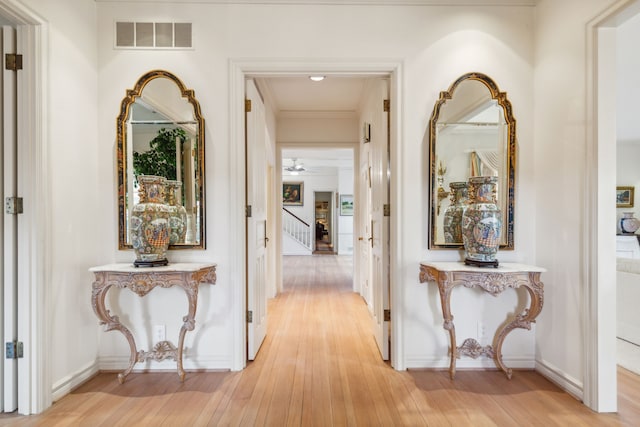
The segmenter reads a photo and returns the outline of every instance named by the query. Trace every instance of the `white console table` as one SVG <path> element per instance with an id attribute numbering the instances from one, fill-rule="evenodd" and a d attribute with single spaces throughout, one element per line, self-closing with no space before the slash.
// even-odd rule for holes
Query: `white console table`
<path id="1" fill-rule="evenodd" d="M 437 284 L 439 291 L 444 321 L 443 328 L 449 332 L 450 340 L 450 378 L 454 380 L 456 367 L 456 359 L 463 355 L 476 358 L 482 355 L 493 358 L 497 367 L 505 372 L 508 378 L 512 378 L 512 369 L 505 366 L 502 360 L 502 345 L 505 338 L 510 331 L 516 328 L 530 329 L 543 306 L 543 284 L 540 280 L 540 274 L 546 270 L 539 267 L 508 263 L 502 263 L 496 268 L 488 268 L 467 266 L 460 262 L 421 262 L 420 267 L 420 283 L 433 282 Z M 457 346 L 453 316 L 450 309 L 451 290 L 459 284 L 469 288 L 478 287 L 494 296 L 502 293 L 505 289 L 525 287 L 530 295 L 530 307 L 525 310 L 496 331 L 493 342 L 495 346 L 482 346 L 473 338 L 466 339 L 461 346 Z"/>
<path id="2" fill-rule="evenodd" d="M 200 284 L 216 284 L 216 265 L 205 263 L 177 263 L 159 267 L 134 267 L 132 263 L 125 264 L 114 264 L 94 267 L 89 270 L 95 274 L 92 293 L 92 306 L 101 324 L 105 325 L 105 331 L 118 330 L 126 337 L 130 347 L 130 359 L 128 368 L 118 375 L 119 382 L 123 383 L 126 376 L 130 373 L 137 362 L 143 362 L 149 359 L 160 361 L 169 358 L 176 360 L 179 377 L 183 382 L 185 375 L 182 362 L 183 345 L 186 332 L 194 329 L 198 290 Z M 188 314 L 184 316 L 177 347 L 167 340 L 157 343 L 152 351 L 137 351 L 135 340 L 129 329 L 120 322 L 118 316 L 112 314 L 105 306 L 105 298 L 108 291 L 112 287 L 128 289 L 142 297 L 158 286 L 164 288 L 175 286 L 183 287 L 188 299 Z"/>

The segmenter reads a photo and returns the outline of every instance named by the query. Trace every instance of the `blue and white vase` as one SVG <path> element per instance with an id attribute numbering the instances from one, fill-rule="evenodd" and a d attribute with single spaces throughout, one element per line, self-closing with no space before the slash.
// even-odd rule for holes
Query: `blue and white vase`
<path id="1" fill-rule="evenodd" d="M 164 203 L 165 181 L 164 177 L 148 175 L 138 175 L 140 202 L 134 206 L 131 216 L 131 237 L 134 251 L 136 255 L 135 266 L 150 266 L 167 265 L 166 253 L 168 249 L 170 234 L 169 216 L 170 212 L 168 205 Z"/>
<path id="2" fill-rule="evenodd" d="M 444 212 L 443 225 L 445 243 L 455 243 L 459 244 L 463 242 L 462 231 L 462 216 L 468 205 L 468 182 L 452 182 L 449 184 L 450 190 L 450 204 Z"/>
<path id="3" fill-rule="evenodd" d="M 635 212 L 624 212 L 622 217 L 619 222 L 620 229 L 622 234 L 634 234 L 640 227 L 640 220 L 634 217 Z"/>
<path id="4" fill-rule="evenodd" d="M 462 234 L 466 258 L 464 263 L 483 266 L 484 264 L 497 267 L 496 255 L 499 248 L 502 232 L 502 214 L 496 202 L 496 193 L 497 177 L 491 176 L 482 176 L 469 178 L 469 204 L 464 212 L 462 222 Z"/>
<path id="5" fill-rule="evenodd" d="M 170 245 L 185 243 L 187 220 L 186 210 L 180 201 L 180 189 L 183 187 L 181 181 L 171 180 L 166 181 L 165 199 L 166 203 L 169 207 Z"/>

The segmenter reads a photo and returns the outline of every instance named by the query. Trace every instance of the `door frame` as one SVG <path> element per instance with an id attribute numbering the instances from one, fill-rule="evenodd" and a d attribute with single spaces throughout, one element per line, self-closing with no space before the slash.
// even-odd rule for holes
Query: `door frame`
<path id="1" fill-rule="evenodd" d="M 18 361 L 19 388 L 18 393 L 18 413 L 23 414 L 33 414 L 41 412 L 52 404 L 51 368 L 49 358 L 45 357 L 49 352 L 49 306 L 47 302 L 45 284 L 50 272 L 49 255 L 51 251 L 50 224 L 50 192 L 48 188 L 50 177 L 47 130 L 48 104 L 48 23 L 26 6 L 15 0 L 0 0 L 0 14 L 16 25 L 19 34 L 17 50 L 31 59 L 23 62 L 22 79 L 19 96 L 17 132 L 20 141 L 18 149 L 19 166 L 18 173 L 18 195 L 24 198 L 24 213 L 20 215 L 18 231 L 21 244 L 18 249 L 18 263 L 19 279 L 18 302 L 20 309 L 18 316 L 18 337 L 24 344 L 24 357 Z"/>
<path id="2" fill-rule="evenodd" d="M 584 323 L 584 364 L 583 403 L 596 412 L 617 412 L 616 329 L 616 319 L 610 314 L 616 312 L 616 285 L 615 234 L 611 233 L 611 226 L 615 220 L 615 207 L 610 201 L 615 197 L 616 145 L 616 71 L 615 67 L 616 27 L 627 17 L 640 13 L 640 0 L 620 0 L 604 10 L 586 25 L 587 62 L 586 81 L 587 146 L 586 170 L 596 171 L 589 175 L 585 190 L 585 218 L 583 222 L 585 241 L 583 260 L 586 287 L 583 300 Z"/>
<path id="3" fill-rule="evenodd" d="M 244 82 L 247 77 L 290 75 L 294 74 L 305 75 L 320 73 L 327 75 L 381 75 L 390 76 L 391 128 L 391 171 L 401 171 L 400 158 L 396 153 L 401 149 L 399 145 L 401 128 L 402 63 L 394 60 L 384 61 L 357 62 L 349 60 L 339 61 L 247 59 L 231 59 L 229 63 L 229 85 L 230 143 L 229 159 L 231 167 L 230 176 L 230 242 L 233 264 L 229 266 L 232 279 L 232 305 L 235 309 L 232 315 L 232 339 L 231 370 L 242 370 L 246 365 L 246 332 L 245 324 L 246 302 L 246 292 L 244 284 L 246 280 L 246 261 L 243 242 L 245 242 L 244 208 L 244 167 Z M 397 285 L 401 283 L 399 261 L 402 257 L 397 240 L 401 230 L 397 220 L 401 214 L 397 196 L 402 185 L 402 174 L 394 172 L 390 192 L 390 202 L 392 206 L 390 233 L 390 283 L 392 324 L 391 343 L 391 365 L 398 370 L 405 370 L 403 346 L 402 323 L 402 287 Z M 279 285 L 282 281 L 281 261 L 279 257 L 276 263 L 276 280 Z M 276 253 L 281 253 L 280 243 L 276 242 Z M 277 167 L 281 167 L 281 160 L 277 157 Z M 276 228 L 278 225 L 278 216 L 276 215 Z"/>

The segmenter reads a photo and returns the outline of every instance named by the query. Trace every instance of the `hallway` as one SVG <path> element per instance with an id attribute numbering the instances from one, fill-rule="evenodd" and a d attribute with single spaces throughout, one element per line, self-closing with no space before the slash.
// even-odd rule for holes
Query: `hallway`
<path id="1" fill-rule="evenodd" d="M 351 291 L 352 259 L 347 256 L 284 256 L 284 291 L 269 303 L 269 327 L 267 337 L 255 361 L 241 372 L 189 372 L 183 384 L 174 373 L 131 374 L 123 385 L 119 385 L 115 373 L 102 373 L 56 403 L 42 415 L 29 417 L 0 416 L 0 425 L 35 426 L 202 426 L 206 425 L 277 426 L 379 426 L 509 426 L 520 425 L 543 426 L 633 426 L 640 418 L 638 377 L 620 369 L 619 415 L 612 414 L 598 415 L 533 371 L 516 371 L 511 381 L 498 371 L 460 371 L 454 381 L 449 380 L 447 371 L 422 370 L 396 371 L 382 361 L 370 331 L 370 320 L 367 308 L 360 296 Z"/>

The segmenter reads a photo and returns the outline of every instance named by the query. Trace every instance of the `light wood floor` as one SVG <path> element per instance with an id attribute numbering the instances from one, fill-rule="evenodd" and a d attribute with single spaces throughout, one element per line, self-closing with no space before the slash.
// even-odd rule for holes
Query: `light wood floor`
<path id="1" fill-rule="evenodd" d="M 381 360 L 369 329 L 369 317 L 363 299 L 351 292 L 351 258 L 325 256 L 285 257 L 285 291 L 270 303 L 268 336 L 256 360 L 241 372 L 188 373 L 185 382 L 181 384 L 175 373 L 131 374 L 123 386 L 118 383 L 114 373 L 103 373 L 63 398 L 43 414 L 29 417 L 0 416 L 0 424 L 22 426 L 203 426 L 207 425 L 278 426 L 634 426 L 640 425 L 640 379 L 627 371 L 619 370 L 619 414 L 596 414 L 533 371 L 516 371 L 510 381 L 499 371 L 460 371 L 452 382 L 445 371 L 422 370 L 396 371 Z"/>

